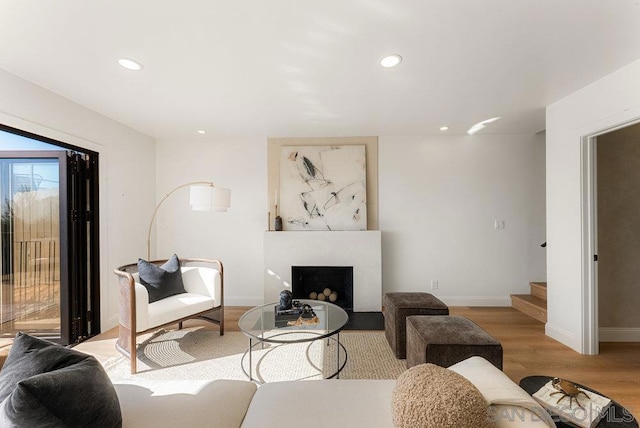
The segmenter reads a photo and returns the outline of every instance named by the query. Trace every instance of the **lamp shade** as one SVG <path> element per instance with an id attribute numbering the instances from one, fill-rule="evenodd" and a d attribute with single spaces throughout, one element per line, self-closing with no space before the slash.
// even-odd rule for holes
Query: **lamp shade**
<path id="1" fill-rule="evenodd" d="M 231 192 L 232 190 L 210 185 L 192 185 L 190 188 L 190 204 L 192 209 L 198 211 L 209 211 L 226 212 L 230 206 Z"/>

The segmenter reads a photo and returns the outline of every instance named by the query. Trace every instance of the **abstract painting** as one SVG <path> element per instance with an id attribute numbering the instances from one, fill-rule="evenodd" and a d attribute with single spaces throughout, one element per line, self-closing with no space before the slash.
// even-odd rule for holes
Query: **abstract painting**
<path id="1" fill-rule="evenodd" d="M 280 164 L 280 210 L 284 230 L 323 230 L 327 231 L 350 230 L 367 230 L 366 193 L 366 162 L 364 145 L 345 145 L 343 146 L 290 146 L 282 148 Z"/>

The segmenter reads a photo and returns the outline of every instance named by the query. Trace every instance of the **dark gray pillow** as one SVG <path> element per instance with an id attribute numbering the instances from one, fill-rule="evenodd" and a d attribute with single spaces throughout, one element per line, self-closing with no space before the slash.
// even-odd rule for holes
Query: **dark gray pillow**
<path id="1" fill-rule="evenodd" d="M 149 303 L 151 303 L 178 294 L 185 292 L 178 256 L 174 254 L 171 258 L 166 261 L 163 265 L 159 266 L 142 259 L 138 259 L 138 270 L 141 284 L 147 289 L 149 296 Z"/>
<path id="2" fill-rule="evenodd" d="M 18 333 L 0 374 L 0 426 L 5 427 L 122 427 L 122 419 L 120 407 L 116 391 L 100 363 L 92 356 L 21 333 Z"/>

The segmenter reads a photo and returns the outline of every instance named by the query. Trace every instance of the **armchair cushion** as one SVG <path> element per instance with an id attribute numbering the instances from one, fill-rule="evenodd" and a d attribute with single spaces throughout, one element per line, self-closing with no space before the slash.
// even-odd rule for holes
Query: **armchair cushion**
<path id="1" fill-rule="evenodd" d="M 72 427 L 120 427 L 123 423 L 117 394 L 101 364 L 92 356 L 18 332 L 4 367 L 0 373 L 0 427 L 20 427 L 24 426 L 51 427 L 65 426 Z"/>
<path id="2" fill-rule="evenodd" d="M 182 293 L 161 300 L 149 305 L 147 316 L 148 325 L 139 324 L 137 328 L 138 332 L 164 325 L 173 321 L 191 316 L 191 315 L 213 309 L 214 305 L 214 300 L 210 297 L 192 293 Z"/>
<path id="3" fill-rule="evenodd" d="M 140 279 L 140 283 L 147 289 L 149 297 L 149 304 L 177 294 L 185 293 L 180 264 L 178 257 L 175 254 L 162 265 L 158 266 L 142 259 L 138 259 L 138 268 Z"/>

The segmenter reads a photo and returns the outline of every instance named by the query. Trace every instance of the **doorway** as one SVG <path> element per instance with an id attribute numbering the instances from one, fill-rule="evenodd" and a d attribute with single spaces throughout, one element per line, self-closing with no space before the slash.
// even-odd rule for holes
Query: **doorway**
<path id="1" fill-rule="evenodd" d="M 13 138 L 35 139 L 38 150 L 0 150 L 0 199 L 1 203 L 0 266 L 2 277 L 0 288 L 0 337 L 13 337 L 19 331 L 64 344 L 72 344 L 99 333 L 99 294 L 97 200 L 97 154 L 66 149 L 50 140 L 42 147 L 44 138 L 2 127 L 0 131 L 0 139 L 10 130 Z M 28 141 L 21 141 L 20 148 L 30 148 Z"/>
<path id="2" fill-rule="evenodd" d="M 586 354 L 598 354 L 600 341 L 635 342 L 640 341 L 640 318 L 636 309 L 640 299 L 637 289 L 637 279 L 640 272 L 637 261 L 640 256 L 640 225 L 637 221 L 640 216 L 640 129 L 640 122 L 624 124 L 583 138 L 582 154 L 583 158 L 583 283 L 584 325 L 583 334 Z"/>

